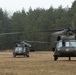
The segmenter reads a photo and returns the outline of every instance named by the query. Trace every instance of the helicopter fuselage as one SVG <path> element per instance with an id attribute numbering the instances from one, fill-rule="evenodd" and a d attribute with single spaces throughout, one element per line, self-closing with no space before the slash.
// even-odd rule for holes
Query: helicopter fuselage
<path id="1" fill-rule="evenodd" d="M 14 48 L 13 52 L 13 56 L 16 57 L 18 55 L 24 55 L 24 57 L 27 56 L 25 57 L 29 57 L 29 52 L 30 50 L 28 46 L 27 45 L 29 44 L 25 43 L 26 44 L 23 43 L 19 43 L 21 44 L 17 44 Z"/>
<path id="2" fill-rule="evenodd" d="M 68 38 L 70 38 L 70 39 L 65 38 L 64 40 L 63 39 L 59 41 L 57 41 L 57 43 L 55 44 L 54 60 L 57 60 L 58 59 L 58 57 L 69 57 L 69 60 L 70 60 L 70 57 L 76 57 L 76 40 L 74 38 L 68 37 Z M 66 36 L 67 37 L 67 36 Z"/>

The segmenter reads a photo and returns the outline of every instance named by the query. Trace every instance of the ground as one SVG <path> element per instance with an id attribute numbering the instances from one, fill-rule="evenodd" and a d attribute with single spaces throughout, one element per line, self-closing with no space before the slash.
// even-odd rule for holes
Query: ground
<path id="1" fill-rule="evenodd" d="M 53 52 L 47 51 L 43 52 L 30 52 L 30 57 L 26 58 L 28 57 L 18 56 L 15 58 L 13 57 L 12 52 L 0 52 L 0 75 L 75 75 L 76 73 L 76 58 L 72 58 L 71 62 L 70 60 L 69 62 L 68 58 L 60 58 L 56 61 L 54 61 L 53 56 Z"/>

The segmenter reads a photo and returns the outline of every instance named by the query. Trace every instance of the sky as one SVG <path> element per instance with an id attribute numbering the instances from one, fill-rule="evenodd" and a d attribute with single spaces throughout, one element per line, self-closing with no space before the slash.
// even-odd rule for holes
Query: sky
<path id="1" fill-rule="evenodd" d="M 52 6 L 55 8 L 58 8 L 61 4 L 63 7 L 64 8 L 68 6 L 68 7 L 72 7 L 71 6 L 74 1 L 75 0 L 0 0 L 0 8 L 4 9 L 2 10 L 7 10 L 8 12 L 12 12 L 12 13 L 16 11 L 22 10 L 23 7 L 25 10 L 26 11 L 28 11 L 30 7 L 33 9 L 35 9 L 39 7 L 39 8 L 43 8 L 48 9 Z"/>

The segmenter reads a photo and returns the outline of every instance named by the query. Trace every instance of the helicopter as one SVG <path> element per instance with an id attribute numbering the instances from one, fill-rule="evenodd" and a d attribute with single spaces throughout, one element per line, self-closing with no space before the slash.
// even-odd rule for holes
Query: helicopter
<path id="1" fill-rule="evenodd" d="M 27 56 L 25 57 L 29 57 L 29 53 L 31 45 L 25 41 L 19 41 L 19 40 L 16 42 L 14 42 L 13 51 L 13 57 L 16 57 L 18 55 L 24 55 L 24 57 Z M 25 32 L 11 32 L 9 33 L 0 33 L 0 36 L 9 35 L 16 35 L 14 34 L 18 35 L 16 34 L 21 34 Z"/>
<path id="2" fill-rule="evenodd" d="M 52 34 L 52 35 L 57 37 L 55 43 L 55 45 L 52 49 L 52 50 L 54 53 L 53 57 L 54 55 L 54 61 L 57 61 L 58 57 L 68 57 L 70 61 L 71 59 L 71 57 L 76 57 L 76 34 L 75 36 L 76 32 L 76 29 L 65 28 L 67 29 L 59 30 L 54 30 L 57 31 Z"/>
<path id="3" fill-rule="evenodd" d="M 16 57 L 18 55 L 24 55 L 22 56 L 26 57 L 24 56 L 29 57 L 29 53 L 31 45 L 25 41 L 20 41 L 13 43 L 15 44 L 13 52 L 13 56 Z"/>

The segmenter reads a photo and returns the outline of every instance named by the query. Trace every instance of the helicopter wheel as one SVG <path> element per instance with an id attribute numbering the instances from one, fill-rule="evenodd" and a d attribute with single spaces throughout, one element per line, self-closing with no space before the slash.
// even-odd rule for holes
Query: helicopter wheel
<path id="1" fill-rule="evenodd" d="M 71 59 L 71 57 L 69 57 L 69 62 Z"/>
<path id="2" fill-rule="evenodd" d="M 26 53 L 26 57 L 29 57 L 28 53 L 27 55 Z"/>
<path id="3" fill-rule="evenodd" d="M 54 56 L 54 61 L 57 61 L 58 57 L 56 56 Z"/>

